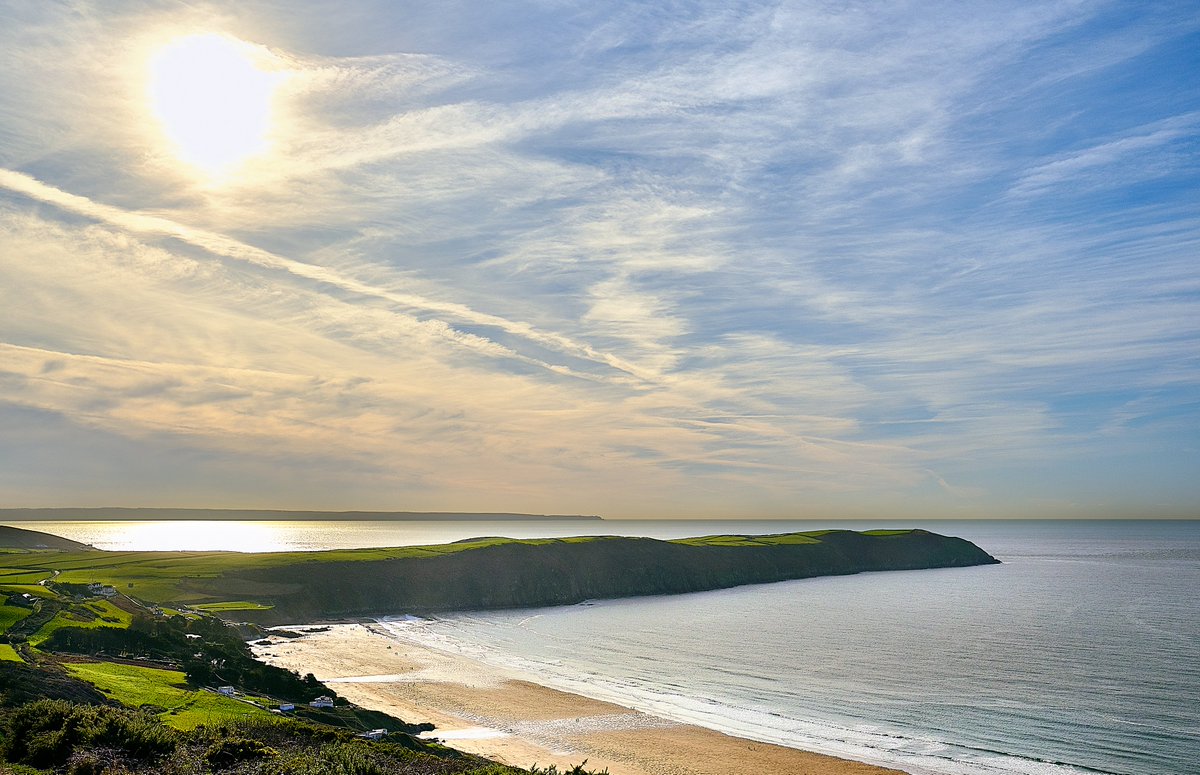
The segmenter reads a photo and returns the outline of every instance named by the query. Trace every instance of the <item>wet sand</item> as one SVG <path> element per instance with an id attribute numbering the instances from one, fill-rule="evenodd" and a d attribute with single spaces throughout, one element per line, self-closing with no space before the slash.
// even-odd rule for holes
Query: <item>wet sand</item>
<path id="1" fill-rule="evenodd" d="M 588 769 L 606 769 L 613 775 L 897 775 L 899 771 L 780 746 L 746 740 L 525 681 L 471 659 L 389 637 L 382 628 L 369 624 L 338 624 L 296 639 L 271 638 L 271 645 L 252 647 L 261 660 L 305 674 L 311 672 L 340 694 L 358 705 L 387 712 L 412 723 L 431 722 L 438 728 L 432 734 L 453 747 L 516 766 L 546 765 L 572 766 L 586 760 Z"/>

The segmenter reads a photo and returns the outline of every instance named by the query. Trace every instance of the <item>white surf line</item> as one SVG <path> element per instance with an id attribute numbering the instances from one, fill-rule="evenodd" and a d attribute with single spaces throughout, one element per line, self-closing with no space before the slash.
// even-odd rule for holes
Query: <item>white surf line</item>
<path id="1" fill-rule="evenodd" d="M 437 729 L 427 732 L 418 733 L 418 737 L 425 739 L 435 739 L 444 741 L 465 740 L 463 741 L 497 739 L 511 737 L 511 733 L 487 727 L 477 726 L 451 730 Z"/>
<path id="2" fill-rule="evenodd" d="M 221 234 L 188 226 L 166 218 L 141 212 L 125 210 L 64 191 L 23 173 L 0 167 L 0 186 L 27 197 L 125 230 L 175 238 L 213 254 L 274 270 L 357 294 L 380 299 L 408 307 L 457 318 L 472 324 L 494 327 L 557 352 L 609 367 L 643 382 L 657 383 L 659 377 L 613 354 L 600 351 L 588 344 L 577 342 L 564 335 L 540 331 L 529 324 L 478 311 L 464 304 L 434 300 L 415 294 L 385 290 L 338 274 L 327 269 L 275 254 Z M 484 350 L 494 355 L 500 350 L 506 355 L 557 373 L 584 378 L 590 377 L 572 369 L 526 356 L 488 338 L 460 331 L 444 321 L 440 321 L 449 329 L 448 338 L 468 346 L 475 340 L 488 345 Z"/>

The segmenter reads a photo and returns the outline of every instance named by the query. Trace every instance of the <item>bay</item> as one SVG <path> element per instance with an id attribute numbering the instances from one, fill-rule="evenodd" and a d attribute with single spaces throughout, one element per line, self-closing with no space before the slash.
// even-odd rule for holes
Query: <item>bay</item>
<path id="1" fill-rule="evenodd" d="M 1003 561 L 1004 565 L 811 579 L 680 596 L 632 599 L 537 610 L 459 613 L 423 622 L 392 622 L 397 637 L 413 638 L 521 672 L 532 680 L 750 738 L 810 749 L 932 775 L 1053 774 L 1096 772 L 1129 775 L 1179 775 L 1197 771 L 1200 753 L 1200 523 L 1130 522 L 999 522 L 926 525 L 974 540 Z"/>
<path id="2" fill-rule="evenodd" d="M 750 522 L 604 520 L 596 523 L 524 521 L 506 522 L 19 523 L 109 549 L 279 551 L 439 543 L 477 536 L 558 537 L 591 533 L 669 538 L 722 533 L 772 533 L 834 526 L 852 528 L 916 526 L 972 540 L 1004 562 L 997 566 L 812 579 L 690 595 L 609 601 L 537 610 L 456 613 L 414 623 L 401 612 L 389 623 L 397 636 L 471 655 L 544 683 L 739 735 L 939 775 L 1110 773 L 1118 775 L 1176 775 L 1197 771 L 1200 751 L 1200 523 L 1192 521 L 956 521 Z"/>

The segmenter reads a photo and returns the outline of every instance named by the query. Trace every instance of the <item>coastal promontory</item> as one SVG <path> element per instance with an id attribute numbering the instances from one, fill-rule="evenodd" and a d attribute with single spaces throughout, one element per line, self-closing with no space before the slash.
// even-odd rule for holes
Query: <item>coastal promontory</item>
<path id="1" fill-rule="evenodd" d="M 194 552 L 35 552 L 19 558 L 28 578 L 41 574 L 57 583 L 108 583 L 125 594 L 159 605 L 196 606 L 229 618 L 267 624 L 386 614 L 565 605 L 595 599 L 685 593 L 830 575 L 984 565 L 998 560 L 967 540 L 915 529 L 866 531 L 826 530 L 760 536 L 722 535 L 673 540 L 609 536 L 538 539 L 482 538 L 430 546 L 278 553 Z"/>

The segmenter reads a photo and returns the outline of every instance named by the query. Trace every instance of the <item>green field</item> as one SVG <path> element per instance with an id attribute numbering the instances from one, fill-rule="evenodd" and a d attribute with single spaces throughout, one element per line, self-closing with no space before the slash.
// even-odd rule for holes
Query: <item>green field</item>
<path id="1" fill-rule="evenodd" d="M 585 537 L 559 539 L 528 539 L 486 538 L 440 545 L 299 552 L 248 553 L 226 552 L 37 552 L 5 556 L 6 569 L 0 569 L 0 584 L 11 580 L 2 573 L 11 573 L 13 578 L 47 578 L 54 571 L 61 571 L 55 581 L 80 584 L 102 581 L 138 598 L 155 602 L 204 603 L 223 603 L 209 592 L 212 585 L 203 582 L 248 571 L 310 563 L 371 562 L 417 558 L 433 558 L 490 547 L 513 544 L 527 545 L 574 544 L 611 540 L 612 536 Z M 681 539 L 667 542 L 691 546 L 760 546 L 816 544 L 829 530 L 764 536 L 728 535 Z M 256 584 L 254 597 L 271 595 L 272 590 Z M 876 536 L 907 534 L 912 531 L 871 531 Z M 294 591 L 285 585 L 280 585 L 279 593 Z"/>
<path id="2" fill-rule="evenodd" d="M 206 603 L 196 604 L 192 608 L 209 613 L 226 612 L 249 610 L 270 610 L 274 606 L 254 602 L 244 601 L 226 601 L 228 602 Z"/>
<path id="3" fill-rule="evenodd" d="M 186 612 L 165 606 L 158 608 L 164 616 L 182 616 L 189 619 L 196 619 L 200 617 L 200 615 L 196 613 Z"/>
<path id="4" fill-rule="evenodd" d="M 821 543 L 818 539 L 807 533 L 794 533 L 788 534 L 763 536 L 721 535 L 675 540 L 671 542 L 691 546 L 718 546 L 731 547 L 815 544 Z"/>
<path id="5" fill-rule="evenodd" d="M 672 540 L 604 536 L 540 539 L 486 537 L 439 545 L 277 553 L 42 551 L 3 555 L 0 580 L 51 577 L 50 585 L 67 584 L 77 591 L 93 581 L 110 584 L 129 597 L 142 602 L 267 623 L 403 609 L 421 611 L 564 604 L 588 598 L 677 593 L 835 573 L 995 562 L 971 544 L 917 530 L 877 530 L 863 533 L 841 530 L 817 530 L 769 535 L 724 534 Z M 32 639 L 35 645 L 61 626 L 123 626 L 120 622 L 80 624 L 64 613 L 50 622 Z M 624 556 L 639 564 L 635 576 L 625 573 Z"/>
<path id="6" fill-rule="evenodd" d="M 37 631 L 30 639 L 31 645 L 38 646 L 52 635 L 54 631 L 66 627 L 73 627 L 85 629 L 103 627 L 126 628 L 130 625 L 132 618 L 130 614 L 107 601 L 92 601 L 73 610 L 61 611 Z"/>
<path id="7" fill-rule="evenodd" d="M 17 594 L 29 594 L 35 597 L 53 599 L 57 597 L 52 591 L 43 586 L 36 584 L 0 584 L 0 594 L 6 595 Z"/>
<path id="8" fill-rule="evenodd" d="M 30 609 L 24 608 L 19 606 L 5 605 L 0 605 L 0 633 L 6 632 L 9 628 L 29 615 Z"/>
<path id="9" fill-rule="evenodd" d="M 246 553 L 230 552 L 30 552 L 26 554 L 5 556 L 6 572 L 12 576 L 0 575 L 0 583 L 26 583 L 52 577 L 53 570 L 61 573 L 55 580 L 62 583 L 83 584 L 101 581 L 140 599 L 158 603 L 202 604 L 224 602 L 210 592 L 211 580 L 232 576 L 244 571 L 289 566 L 305 563 L 366 562 L 413 558 L 431 558 L 505 544 L 538 545 L 556 543 L 577 543 L 604 540 L 608 537 L 584 537 L 569 539 L 529 539 L 488 538 L 449 544 L 411 547 L 377 548 L 307 552 Z M 290 586 L 258 583 L 251 591 L 255 596 L 294 591 Z"/>
<path id="10" fill-rule="evenodd" d="M 24 661 L 11 645 L 6 643 L 0 643 L 0 661 L 5 661 L 22 662 Z"/>
<path id="11" fill-rule="evenodd" d="M 52 575 L 51 571 L 42 569 L 34 569 L 26 567 L 6 567 L 0 568 L 0 584 L 11 584 L 34 585 Z M 18 556 L 5 556 L 5 562 L 36 560 L 46 555 L 41 552 L 25 552 Z"/>
<path id="12" fill-rule="evenodd" d="M 181 729 L 191 729 L 202 724 L 210 725 L 221 722 L 268 715 L 267 711 L 212 692 L 191 690 L 187 686 L 184 673 L 177 671 L 102 662 L 90 663 L 69 663 L 64 665 L 72 674 L 92 684 L 105 694 L 125 705 L 136 708 L 147 706 L 158 711 L 160 718 L 169 725 Z"/>

